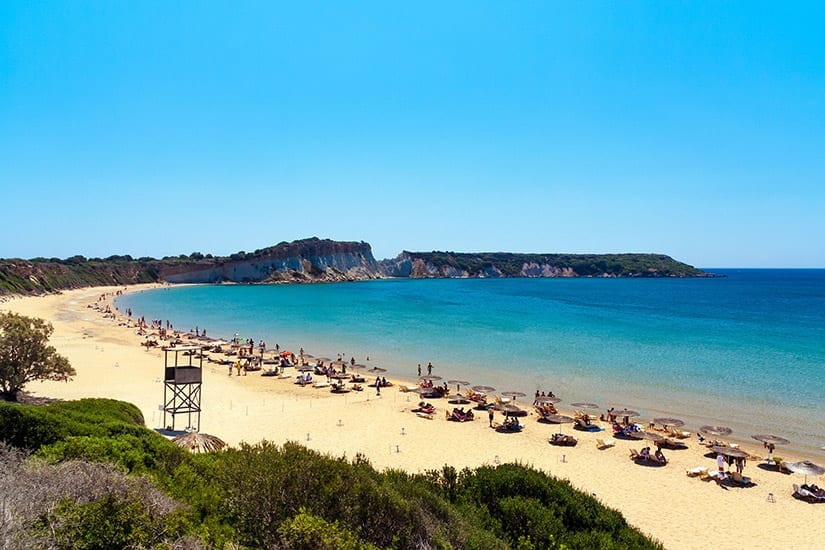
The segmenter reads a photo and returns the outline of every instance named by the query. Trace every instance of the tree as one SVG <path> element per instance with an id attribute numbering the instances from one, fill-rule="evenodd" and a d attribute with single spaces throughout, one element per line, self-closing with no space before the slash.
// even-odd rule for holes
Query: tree
<path id="1" fill-rule="evenodd" d="M 27 383 L 36 380 L 70 381 L 76 372 L 67 359 L 57 353 L 56 349 L 47 342 L 53 331 L 52 325 L 41 319 L 28 317 L 12 313 L 0 313 L 0 398 L 9 401 L 16 401 L 18 394 Z"/>

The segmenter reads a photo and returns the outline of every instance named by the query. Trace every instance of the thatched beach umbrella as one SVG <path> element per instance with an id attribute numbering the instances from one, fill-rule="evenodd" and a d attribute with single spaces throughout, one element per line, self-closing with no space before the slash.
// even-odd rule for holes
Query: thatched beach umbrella
<path id="1" fill-rule="evenodd" d="M 228 445 L 225 442 L 216 436 L 201 433 L 194 430 L 189 430 L 185 433 L 177 436 L 172 439 L 175 444 L 182 448 L 195 453 L 210 452 L 220 451 Z"/>
<path id="2" fill-rule="evenodd" d="M 582 409 L 600 409 L 601 407 L 597 404 L 589 402 L 574 402 L 576 403 L 571 403 L 571 406 Z"/>
<path id="3" fill-rule="evenodd" d="M 733 447 L 721 446 L 710 446 L 710 451 L 727 456 L 735 458 L 747 458 L 751 455 L 745 451 L 741 449 Z"/>
<path id="4" fill-rule="evenodd" d="M 660 435 L 652 432 L 642 431 L 636 432 L 630 432 L 629 434 L 631 438 L 639 440 L 661 441 L 665 439 Z"/>
<path id="5" fill-rule="evenodd" d="M 760 435 L 752 435 L 752 438 L 763 443 L 784 444 L 782 445 L 791 443 L 788 439 L 778 436 L 770 434 Z"/>
<path id="6" fill-rule="evenodd" d="M 495 391 L 496 389 L 495 387 L 483 385 L 479 385 L 471 387 L 473 390 L 480 393 L 487 393 Z"/>
<path id="7" fill-rule="evenodd" d="M 653 418 L 653 424 L 660 424 L 664 426 L 682 427 L 685 423 L 681 419 L 664 417 Z"/>
<path id="8" fill-rule="evenodd" d="M 819 476 L 825 474 L 825 468 L 824 468 L 809 461 L 801 461 L 799 462 L 791 462 L 785 463 L 790 470 L 796 473 L 800 473 L 805 475 L 805 484 L 807 484 L 807 475 Z"/>
<path id="9" fill-rule="evenodd" d="M 374 366 L 368 370 L 369 372 L 376 373 L 383 373 L 387 371 L 387 369 L 381 367 L 375 366 Z"/>
<path id="10" fill-rule="evenodd" d="M 730 435 L 733 431 L 731 428 L 723 426 L 712 426 L 706 425 L 700 427 L 699 431 L 704 434 L 725 437 Z"/>
<path id="11" fill-rule="evenodd" d="M 543 403 L 558 403 L 562 400 L 561 399 L 553 396 L 549 396 L 545 395 L 546 396 L 539 396 L 539 397 L 535 399 L 535 402 L 540 404 Z"/>
<path id="12" fill-rule="evenodd" d="M 425 375 L 418 378 L 421 380 L 435 381 L 442 380 L 442 377 L 437 375 Z"/>
<path id="13" fill-rule="evenodd" d="M 546 415 L 543 419 L 548 422 L 553 423 L 561 424 L 566 423 L 570 423 L 575 422 L 574 418 L 569 416 L 558 414 L 549 414 L 551 415 Z"/>

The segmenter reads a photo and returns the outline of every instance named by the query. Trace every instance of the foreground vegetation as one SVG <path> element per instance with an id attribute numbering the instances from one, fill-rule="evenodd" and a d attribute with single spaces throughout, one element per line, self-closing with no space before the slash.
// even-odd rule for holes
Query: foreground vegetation
<path id="1" fill-rule="evenodd" d="M 363 456 L 348 459 L 321 455 L 292 442 L 281 446 L 266 442 L 206 455 L 190 455 L 154 431 L 144 428 L 141 412 L 130 404 L 100 398 L 35 406 L 0 402 L 0 494 L 4 494 L 4 513 L 0 518 L 0 548 L 218 548 L 361 549 L 384 548 L 661 548 L 627 525 L 621 515 L 564 483 L 526 466 L 506 465 L 458 471 L 449 466 L 422 474 L 375 470 Z"/>

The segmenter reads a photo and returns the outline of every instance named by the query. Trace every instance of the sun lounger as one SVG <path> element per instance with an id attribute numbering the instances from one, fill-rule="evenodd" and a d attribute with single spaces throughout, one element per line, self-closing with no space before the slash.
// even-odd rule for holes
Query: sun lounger
<path id="1" fill-rule="evenodd" d="M 793 486 L 794 492 L 794 496 L 801 499 L 812 503 L 825 502 L 825 496 L 819 496 L 814 493 L 808 489 L 804 487 L 794 484 Z"/>
<path id="2" fill-rule="evenodd" d="M 616 443 L 616 441 L 612 439 L 602 440 L 604 439 L 596 439 L 596 445 L 598 449 L 602 450 L 614 447 Z"/>
<path id="3" fill-rule="evenodd" d="M 641 458 L 641 456 L 637 450 L 632 448 L 630 450 L 630 457 L 632 460 L 636 460 L 640 458 Z"/>
<path id="4" fill-rule="evenodd" d="M 689 477 L 705 477 L 708 473 L 708 467 L 697 467 L 691 468 L 686 470 L 686 475 Z"/>

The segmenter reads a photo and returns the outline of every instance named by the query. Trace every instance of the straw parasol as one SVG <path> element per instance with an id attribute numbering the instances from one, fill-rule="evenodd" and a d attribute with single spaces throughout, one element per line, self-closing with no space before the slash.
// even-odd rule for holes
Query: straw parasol
<path id="1" fill-rule="evenodd" d="M 495 387 L 483 385 L 476 385 L 478 386 L 473 386 L 472 389 L 477 392 L 483 393 L 487 393 L 495 391 L 496 389 Z"/>
<path id="2" fill-rule="evenodd" d="M 741 449 L 733 447 L 721 446 L 710 446 L 710 451 L 727 456 L 735 458 L 747 458 L 751 455 L 745 451 Z"/>
<path id="3" fill-rule="evenodd" d="M 600 409 L 601 407 L 597 404 L 589 402 L 574 402 L 576 403 L 571 403 L 571 406 L 578 408 L 585 409 Z"/>
<path id="4" fill-rule="evenodd" d="M 172 440 L 175 444 L 182 448 L 196 453 L 220 451 L 228 445 L 219 438 L 215 436 L 207 434 L 203 434 L 195 430 L 187 430 L 186 432 L 175 437 Z"/>
<path id="5" fill-rule="evenodd" d="M 516 405 L 509 403 L 505 403 L 500 405 L 496 405 L 494 408 L 499 411 L 507 415 L 516 415 L 523 414 L 526 412 Z"/>
<path id="6" fill-rule="evenodd" d="M 634 439 L 640 440 L 661 441 L 665 439 L 660 435 L 652 432 L 642 431 L 637 432 L 630 432 L 629 436 Z"/>
<path id="7" fill-rule="evenodd" d="M 704 434 L 725 437 L 730 435 L 733 431 L 731 428 L 723 426 L 712 426 L 706 425 L 700 427 L 699 431 Z"/>
<path id="8" fill-rule="evenodd" d="M 421 380 L 437 381 L 442 379 L 442 377 L 437 375 L 425 375 L 418 378 Z"/>
<path id="9" fill-rule="evenodd" d="M 664 426 L 680 427 L 684 426 L 685 422 L 680 419 L 663 417 L 653 418 L 653 424 L 660 424 Z"/>
<path id="10" fill-rule="evenodd" d="M 470 382 L 465 380 L 451 379 L 446 382 L 449 384 L 456 384 L 457 388 L 457 392 L 460 388 L 460 386 L 469 386 Z"/>
<path id="11" fill-rule="evenodd" d="M 574 418 L 569 416 L 558 414 L 552 414 L 544 416 L 544 420 L 548 422 L 560 424 L 565 423 L 570 423 L 575 422 Z"/>
<path id="12" fill-rule="evenodd" d="M 791 442 L 787 439 L 776 435 L 768 434 L 770 435 L 752 435 L 752 438 L 756 440 L 764 443 L 783 444 L 788 444 Z"/>
<path id="13" fill-rule="evenodd" d="M 825 468 L 824 468 L 809 461 L 802 461 L 798 462 L 789 462 L 785 463 L 790 470 L 796 473 L 800 473 L 805 475 L 805 484 L 807 484 L 807 475 L 819 476 L 820 475 L 825 474 Z"/>
<path id="14" fill-rule="evenodd" d="M 612 410 L 612 414 L 617 417 L 637 417 L 641 414 L 637 411 L 624 408 L 620 410 Z"/>
<path id="15" fill-rule="evenodd" d="M 534 400 L 537 403 L 558 403 L 562 400 L 556 397 L 546 396 L 540 396 Z"/>
<path id="16" fill-rule="evenodd" d="M 373 373 L 383 373 L 387 371 L 387 369 L 378 366 L 374 366 L 367 370 Z"/>

